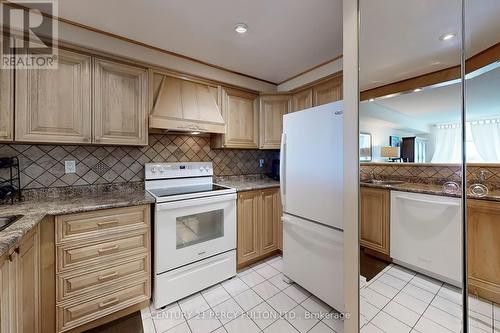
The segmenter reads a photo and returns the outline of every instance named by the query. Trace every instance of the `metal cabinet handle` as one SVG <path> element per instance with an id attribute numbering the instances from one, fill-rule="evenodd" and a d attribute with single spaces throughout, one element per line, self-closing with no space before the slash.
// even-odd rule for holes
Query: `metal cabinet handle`
<path id="1" fill-rule="evenodd" d="M 116 298 L 113 298 L 107 301 L 100 303 L 99 303 L 98 307 L 101 308 L 116 304 L 117 303 L 119 302 L 119 298 L 115 297 Z"/>
<path id="2" fill-rule="evenodd" d="M 114 245 L 106 248 L 102 248 L 98 250 L 99 254 L 100 254 L 112 251 L 117 250 L 119 249 L 119 245 Z"/>
<path id="3" fill-rule="evenodd" d="M 15 257 L 14 258 L 14 254 L 18 255 L 20 251 L 18 246 L 17 248 L 15 248 L 13 252 L 9 254 L 8 258 L 11 263 L 13 261 Z"/>
<path id="4" fill-rule="evenodd" d="M 111 221 L 107 221 L 97 222 L 98 227 L 99 226 L 104 226 L 109 225 L 116 224 L 119 222 L 116 220 L 109 220 Z"/>
<path id="5" fill-rule="evenodd" d="M 115 272 L 106 275 L 98 276 L 98 280 L 101 281 L 105 280 L 118 276 L 118 272 L 117 271 L 113 271 Z"/>

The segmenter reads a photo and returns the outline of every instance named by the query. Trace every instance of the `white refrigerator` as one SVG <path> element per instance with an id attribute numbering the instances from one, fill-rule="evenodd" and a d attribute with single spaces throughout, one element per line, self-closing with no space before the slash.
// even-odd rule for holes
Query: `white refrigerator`
<path id="1" fill-rule="evenodd" d="M 331 306 L 338 311 L 344 311 L 343 282 L 343 151 L 343 102 L 336 102 L 284 115 L 280 163 L 281 195 L 284 213 L 283 220 L 283 274 Z"/>

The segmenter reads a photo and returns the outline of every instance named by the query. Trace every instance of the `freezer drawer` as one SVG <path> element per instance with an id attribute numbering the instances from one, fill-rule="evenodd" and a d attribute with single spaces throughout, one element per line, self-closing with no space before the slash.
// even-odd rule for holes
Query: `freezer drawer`
<path id="1" fill-rule="evenodd" d="M 390 253 L 395 261 L 408 267 L 460 287 L 462 279 L 461 260 L 462 255 L 461 220 L 461 200 L 457 198 L 404 192 L 391 191 L 391 234 L 390 238 L 391 248 Z"/>
<path id="2" fill-rule="evenodd" d="M 343 273 L 344 269 L 343 260 L 343 232 L 329 227 L 288 215 L 284 215 L 283 220 L 284 235 L 283 272 L 286 276 L 331 306 L 338 311 L 344 311 L 343 286 Z"/>

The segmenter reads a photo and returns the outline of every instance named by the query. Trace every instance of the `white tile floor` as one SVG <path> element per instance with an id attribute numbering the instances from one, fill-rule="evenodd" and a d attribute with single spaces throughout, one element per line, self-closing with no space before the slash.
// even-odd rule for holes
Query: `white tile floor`
<path id="1" fill-rule="evenodd" d="M 282 257 L 274 257 L 239 272 L 237 276 L 172 304 L 161 311 L 156 311 L 150 307 L 141 311 L 145 333 L 250 333 L 258 332 L 275 333 L 299 332 L 304 333 L 343 333 L 343 322 L 335 318 L 335 314 L 330 307 L 294 283 L 290 285 L 282 280 Z M 396 265 L 390 265 L 361 288 L 360 311 L 360 332 L 365 333 L 377 332 L 398 333 L 410 332 L 429 333 L 441 333 L 460 332 L 461 322 L 461 294 L 459 289 L 401 267 Z M 470 297 L 470 332 L 485 333 L 500 333 L 500 305 Z"/>
<path id="2" fill-rule="evenodd" d="M 360 291 L 361 299 L 360 307 L 361 317 L 361 332 L 366 333 L 377 332 L 400 333 L 409 332 L 432 333 L 461 332 L 461 291 L 457 288 L 396 265 L 390 265 L 363 286 Z M 469 297 L 470 313 L 470 325 L 469 332 L 486 333 L 500 333 L 500 305 L 481 299 Z"/>
<path id="3" fill-rule="evenodd" d="M 152 307 L 141 310 L 144 333 L 252 333 L 256 332 L 275 333 L 307 333 L 343 333 L 343 325 L 329 306 L 295 284 L 288 284 L 283 281 L 281 257 L 273 257 L 239 272 L 237 276 L 172 304 L 161 311 L 155 311 Z"/>

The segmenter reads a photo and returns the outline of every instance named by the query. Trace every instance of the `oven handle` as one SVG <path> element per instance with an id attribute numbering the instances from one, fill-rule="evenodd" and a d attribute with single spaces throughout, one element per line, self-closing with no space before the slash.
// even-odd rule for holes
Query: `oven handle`
<path id="1" fill-rule="evenodd" d="M 235 201 L 237 197 L 236 192 L 231 194 L 221 195 L 208 197 L 189 199 L 177 201 L 161 203 L 156 203 L 156 210 L 159 211 L 188 207 L 206 205 L 230 201 Z"/>

